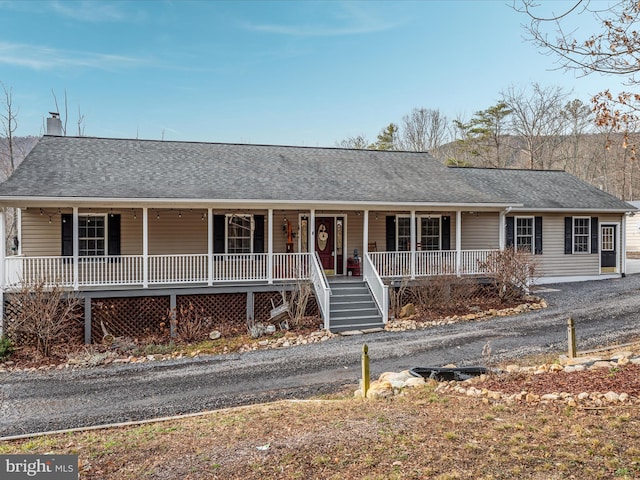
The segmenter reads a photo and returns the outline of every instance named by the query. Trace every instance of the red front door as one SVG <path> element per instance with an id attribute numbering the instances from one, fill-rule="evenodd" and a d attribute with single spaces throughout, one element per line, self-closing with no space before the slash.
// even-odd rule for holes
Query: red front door
<path id="1" fill-rule="evenodd" d="M 326 270 L 334 270 L 335 266 L 334 245 L 334 217 L 317 217 L 315 221 L 315 249 L 319 256 L 323 267 Z"/>

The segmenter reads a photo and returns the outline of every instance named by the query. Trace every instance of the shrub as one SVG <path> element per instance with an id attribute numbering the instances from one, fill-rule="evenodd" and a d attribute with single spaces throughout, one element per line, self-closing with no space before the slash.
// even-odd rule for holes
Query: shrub
<path id="1" fill-rule="evenodd" d="M 410 297 L 413 303 L 424 308 L 439 310 L 445 309 L 457 305 L 463 305 L 482 295 L 481 288 L 475 279 L 466 277 L 458 277 L 454 275 L 438 275 L 417 280 L 415 284 L 410 290 Z"/>
<path id="2" fill-rule="evenodd" d="M 176 336 L 182 341 L 186 343 L 190 343 L 204 339 L 209 332 L 210 320 L 207 316 L 206 318 L 190 301 L 188 306 L 180 305 L 176 310 L 169 313 L 169 321 Z"/>
<path id="3" fill-rule="evenodd" d="M 493 281 L 501 301 L 506 302 L 521 299 L 528 291 L 529 286 L 535 278 L 536 265 L 533 256 L 526 252 L 512 248 L 505 248 L 507 249 L 490 254 L 486 262 L 481 262 L 479 267 L 486 270 L 488 275 Z"/>
<path id="4" fill-rule="evenodd" d="M 37 281 L 34 285 L 28 285 L 24 284 L 13 292 L 14 311 L 13 318 L 9 321 L 7 330 L 10 337 L 19 345 L 34 346 L 38 352 L 47 357 L 51 356 L 52 346 L 68 341 L 72 335 L 73 329 L 78 326 L 78 321 L 81 315 L 79 309 L 81 300 L 73 294 L 64 291 L 62 287 L 56 284 L 49 288 L 46 287 L 44 281 Z"/>
<path id="5" fill-rule="evenodd" d="M 10 338 L 4 335 L 0 336 L 0 361 L 3 361 L 9 358 L 13 352 L 13 344 Z"/>
<path id="6" fill-rule="evenodd" d="M 290 292 L 281 292 L 283 303 L 288 303 L 288 310 L 289 316 L 294 326 L 298 326 L 303 318 L 306 316 L 306 312 L 310 297 L 312 296 L 312 285 L 310 282 L 301 280 L 298 279 Z"/>

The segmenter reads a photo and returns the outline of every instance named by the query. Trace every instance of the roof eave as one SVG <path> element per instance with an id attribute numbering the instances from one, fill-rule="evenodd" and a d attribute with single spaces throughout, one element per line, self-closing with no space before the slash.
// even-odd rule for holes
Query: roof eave
<path id="1" fill-rule="evenodd" d="M 4 196 L 0 196 L 0 205 L 5 207 L 14 206 L 26 207 L 39 206 L 45 204 L 57 206 L 84 206 L 108 204 L 114 206 L 135 206 L 174 207 L 178 204 L 188 206 L 199 206 L 203 208 L 213 205 L 235 207 L 239 206 L 248 207 L 258 206 L 264 209 L 266 205 L 277 207 L 295 206 L 297 208 L 304 207 L 315 208 L 319 206 L 333 208 L 355 207 L 359 209 L 387 209 L 394 207 L 414 209 L 423 208 L 488 209 L 505 209 L 511 207 L 521 207 L 522 204 L 511 202 L 458 202 L 454 203 L 444 202 L 405 202 L 318 200 L 309 199 L 303 200 L 235 199 L 207 199 L 171 198 L 128 198 L 64 197 Z"/>
<path id="2" fill-rule="evenodd" d="M 512 208 L 510 212 L 530 212 L 553 213 L 599 213 L 603 212 L 610 213 L 624 213 L 636 211 L 638 209 L 606 208 L 541 208 L 523 207 L 521 206 Z"/>

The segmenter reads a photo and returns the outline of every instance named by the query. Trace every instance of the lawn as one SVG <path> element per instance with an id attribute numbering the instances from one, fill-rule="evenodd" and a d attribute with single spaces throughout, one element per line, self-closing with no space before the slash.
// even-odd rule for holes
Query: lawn
<path id="1" fill-rule="evenodd" d="M 70 433 L 0 443 L 0 453 L 77 453 L 82 465 L 80 478 L 101 480 L 148 479 L 438 479 L 628 479 L 640 477 L 640 423 L 637 404 L 617 405 L 595 409 L 569 407 L 559 402 L 544 404 L 510 404 L 451 394 L 435 393 L 434 384 L 408 390 L 388 400 L 364 401 L 353 397 L 353 389 L 331 398 L 297 402 L 285 401 L 264 405 L 236 408 L 189 418 L 117 428 Z"/>

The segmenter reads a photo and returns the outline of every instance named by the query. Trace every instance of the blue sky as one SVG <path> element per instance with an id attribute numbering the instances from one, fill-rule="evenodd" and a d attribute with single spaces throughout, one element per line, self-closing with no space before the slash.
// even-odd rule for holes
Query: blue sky
<path id="1" fill-rule="evenodd" d="M 418 107 L 438 109 L 450 118 L 467 117 L 496 103 L 500 91 L 512 85 L 524 88 L 532 82 L 575 90 L 573 96 L 587 102 L 591 95 L 604 88 L 619 89 L 620 79 L 595 76 L 576 78 L 576 73 L 554 70 L 553 58 L 540 54 L 532 44 L 523 41 L 525 17 L 511 9 L 511 1 L 292 1 L 144 1 L 136 2 L 0 1 L 0 81 L 13 89 L 14 106 L 19 108 L 19 135 L 41 135 L 44 116 L 54 109 L 53 88 L 61 105 L 66 89 L 69 101 L 68 134 L 75 134 L 79 107 L 85 118 L 85 134 L 91 136 L 161 139 L 176 140 L 329 146 L 349 136 L 364 135 L 372 142 L 382 128 Z M 563 2 L 541 1 L 560 10 Z"/>

